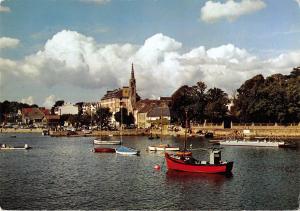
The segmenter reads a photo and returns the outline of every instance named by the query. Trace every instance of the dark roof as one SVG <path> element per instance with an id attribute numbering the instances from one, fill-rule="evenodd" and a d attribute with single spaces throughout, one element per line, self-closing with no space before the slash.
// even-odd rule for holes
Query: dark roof
<path id="1" fill-rule="evenodd" d="M 152 109 L 153 105 L 149 104 L 147 104 L 143 106 L 138 112 L 139 113 L 147 113 Z"/>
<path id="2" fill-rule="evenodd" d="M 112 91 L 107 91 L 107 93 L 103 96 L 101 100 L 116 98 L 120 99 L 121 98 L 123 97 L 122 93 L 122 89 L 118 88 L 120 89 L 116 89 Z"/>
<path id="3" fill-rule="evenodd" d="M 134 110 L 138 110 L 139 113 L 141 113 L 140 110 L 144 108 L 147 105 L 151 105 L 153 107 L 157 106 L 160 107 L 167 107 L 169 103 L 169 101 L 163 100 L 159 100 L 147 99 L 143 99 L 145 100 L 141 100 L 136 103 L 134 107 Z"/>
<path id="4" fill-rule="evenodd" d="M 147 117 L 155 117 L 166 116 L 170 116 L 170 111 L 168 107 L 154 107 L 154 109 L 153 107 L 149 113 L 148 111 Z"/>

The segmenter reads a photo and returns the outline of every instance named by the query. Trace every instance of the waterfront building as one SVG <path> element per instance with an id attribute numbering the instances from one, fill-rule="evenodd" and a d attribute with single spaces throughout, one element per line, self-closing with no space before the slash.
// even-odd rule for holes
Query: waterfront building
<path id="1" fill-rule="evenodd" d="M 96 114 L 97 109 L 99 109 L 100 105 L 99 103 L 95 102 L 84 102 L 82 105 L 82 113 L 86 115 L 92 115 Z"/>
<path id="2" fill-rule="evenodd" d="M 77 115 L 79 113 L 79 109 L 77 105 L 73 105 L 72 103 L 65 103 L 61 106 L 60 106 L 56 109 L 55 110 L 55 114 L 58 115 L 62 115 L 66 114 Z"/>
<path id="3" fill-rule="evenodd" d="M 121 88 L 116 89 L 111 91 L 107 91 L 107 93 L 101 98 L 100 103 L 101 107 L 108 108 L 109 108 L 112 113 L 112 118 L 111 122 L 115 124 L 114 114 L 119 111 L 120 111 L 121 106 L 127 109 L 127 111 L 133 113 L 134 107 L 136 103 L 140 100 L 140 98 L 136 91 L 136 82 L 134 72 L 134 67 L 132 63 L 131 73 L 131 77 L 129 81 L 129 86 L 124 86 Z"/>
<path id="4" fill-rule="evenodd" d="M 49 110 L 42 107 L 40 108 L 23 108 L 21 112 L 22 116 L 22 123 L 27 124 L 33 124 L 37 126 L 41 126 L 42 124 L 42 120 L 45 116 L 50 114 L 50 112 Z"/>
<path id="5" fill-rule="evenodd" d="M 148 128 L 156 122 L 163 116 L 164 119 L 170 120 L 170 113 L 168 105 L 169 105 L 169 99 L 167 98 L 160 98 L 160 100 L 153 100 L 149 99 L 141 100 L 137 102 L 134 108 L 134 112 L 135 122 L 138 128 Z"/>
<path id="6" fill-rule="evenodd" d="M 45 125 L 49 127 L 57 127 L 59 125 L 60 117 L 59 115 L 45 115 L 42 120 L 43 125 Z"/>

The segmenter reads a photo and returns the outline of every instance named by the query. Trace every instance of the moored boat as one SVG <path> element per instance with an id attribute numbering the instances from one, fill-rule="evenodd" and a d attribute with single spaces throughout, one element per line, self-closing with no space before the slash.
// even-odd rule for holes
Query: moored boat
<path id="1" fill-rule="evenodd" d="M 46 129 L 42 131 L 42 135 L 45 136 L 46 136 L 50 135 L 50 131 Z"/>
<path id="2" fill-rule="evenodd" d="M 179 147 L 171 146 L 168 144 L 159 144 L 157 145 L 153 145 L 148 147 L 148 150 L 151 151 L 179 151 Z"/>
<path id="3" fill-rule="evenodd" d="M 116 151 L 117 154 L 128 155 L 139 155 L 140 151 L 139 151 L 135 149 L 123 146 L 121 146 L 117 148 Z"/>
<path id="4" fill-rule="evenodd" d="M 27 150 L 33 148 L 31 147 L 27 144 L 26 144 L 23 146 L 12 146 L 4 144 L 2 144 L 0 148 L 0 150 Z"/>
<path id="5" fill-rule="evenodd" d="M 253 141 L 247 140 L 228 140 L 220 142 L 220 145 L 235 146 L 247 146 L 264 147 L 278 147 L 286 145 L 284 141 L 272 141 L 262 140 L 264 141 L 257 140 Z"/>
<path id="6" fill-rule="evenodd" d="M 117 145 L 121 144 L 121 141 L 119 140 L 106 140 L 96 139 L 92 142 L 96 145 Z"/>
<path id="7" fill-rule="evenodd" d="M 212 149 L 210 152 L 210 158 L 209 162 L 207 161 L 199 161 L 197 160 L 193 157 L 191 152 L 187 150 L 186 146 L 187 138 L 187 125 L 188 127 L 187 120 L 187 110 L 185 110 L 186 121 L 185 126 L 185 132 L 184 149 L 180 152 L 182 153 L 176 152 L 179 154 L 170 154 L 166 152 L 165 153 L 165 157 L 166 163 L 168 170 L 173 170 L 189 172 L 200 173 L 230 173 L 233 167 L 233 162 L 225 162 L 221 160 L 221 151 L 216 149 Z"/>
<path id="8" fill-rule="evenodd" d="M 233 162 L 225 162 L 221 161 L 221 152 L 218 150 L 212 150 L 210 158 L 211 158 L 209 162 L 207 161 L 199 161 L 195 159 L 191 156 L 184 156 L 170 155 L 169 153 L 165 153 L 166 164 L 168 169 L 169 170 L 173 170 L 189 172 L 202 173 L 230 173 L 233 167 Z"/>

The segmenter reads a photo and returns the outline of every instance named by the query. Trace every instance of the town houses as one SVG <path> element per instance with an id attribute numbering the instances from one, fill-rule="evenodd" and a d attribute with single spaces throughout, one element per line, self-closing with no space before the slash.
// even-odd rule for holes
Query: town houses
<path id="1" fill-rule="evenodd" d="M 149 128 L 158 123 L 161 118 L 165 121 L 170 122 L 170 115 L 169 104 L 172 98 L 168 97 L 162 97 L 159 99 L 141 99 L 137 92 L 137 85 L 135 75 L 134 65 L 132 63 L 131 68 L 130 77 L 127 85 L 122 86 L 121 88 L 117 88 L 113 90 L 108 90 L 104 96 L 97 102 L 79 102 L 75 104 L 61 100 L 56 102 L 52 109 L 40 108 L 25 108 L 19 111 L 23 124 L 32 124 L 38 126 L 45 126 L 54 127 L 58 126 L 61 121 L 65 121 L 63 125 L 75 125 L 71 123 L 66 116 L 88 116 L 92 119 L 89 121 L 92 125 L 94 114 L 95 116 L 98 109 L 107 107 L 112 114 L 109 121 L 111 126 L 119 126 L 115 118 L 115 114 L 120 111 L 121 108 L 126 108 L 128 116 L 130 113 L 134 118 L 134 125 L 138 128 Z"/>
<path id="2" fill-rule="evenodd" d="M 142 100 L 140 96 L 138 95 L 137 91 L 134 67 L 133 63 L 131 67 L 131 72 L 128 86 L 124 86 L 111 91 L 107 91 L 107 93 L 101 98 L 100 102 L 100 106 L 103 107 L 109 108 L 112 113 L 111 123 L 114 124 L 116 120 L 115 121 L 114 114 L 120 111 L 121 107 L 126 108 L 128 113 L 132 113 L 134 117 L 134 121 L 135 125 L 139 128 L 147 128 L 151 127 L 151 121 L 153 122 L 154 119 L 160 119 L 161 117 L 160 109 L 158 108 L 163 108 L 163 118 L 170 120 L 170 113 L 168 105 L 171 99 L 167 97 L 163 97 L 158 100 L 152 100 L 148 99 Z"/>

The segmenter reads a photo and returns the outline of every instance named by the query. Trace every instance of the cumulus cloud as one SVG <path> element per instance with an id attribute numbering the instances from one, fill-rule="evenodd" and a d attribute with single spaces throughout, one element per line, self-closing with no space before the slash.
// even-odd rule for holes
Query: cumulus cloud
<path id="1" fill-rule="evenodd" d="M 34 104 L 34 100 L 32 96 L 29 96 L 26 98 L 21 99 L 21 102 L 24 103 L 28 104 L 29 105 L 33 105 Z"/>
<path id="2" fill-rule="evenodd" d="M 229 0 L 224 3 L 220 2 L 208 1 L 205 4 L 201 9 L 201 19 L 206 22 L 211 23 L 212 23 L 224 18 L 230 21 L 233 21 L 239 17 L 243 15 L 246 15 L 257 11 L 262 9 L 267 6 L 266 5 L 264 1 L 260 0 L 243 0 L 241 1 Z"/>
<path id="3" fill-rule="evenodd" d="M 0 0 L 0 12 L 10 12 L 10 8 L 5 6 L 3 6 L 3 4 L 4 0 Z"/>
<path id="4" fill-rule="evenodd" d="M 103 4 L 105 4 L 111 1 L 109 0 L 80 0 L 81 2 L 90 3 Z"/>
<path id="5" fill-rule="evenodd" d="M 300 8 L 300 0 L 295 0 L 298 4 Z"/>
<path id="6" fill-rule="evenodd" d="M 262 59 L 250 53 L 246 49 L 240 48 L 231 43 L 207 49 L 203 46 L 199 46 L 184 52 L 182 48 L 183 44 L 170 37 L 159 33 L 147 38 L 141 46 L 129 43 L 119 44 L 104 44 L 98 43 L 92 38 L 74 31 L 63 30 L 57 33 L 47 41 L 43 49 L 19 61 L 0 59 L 0 70 L 3 74 L 5 83 L 10 83 L 17 78 L 45 87 L 64 86 L 79 87 L 84 90 L 95 89 L 108 90 L 128 85 L 128 80 L 130 76 L 131 63 L 134 63 L 138 92 L 143 98 L 155 96 L 155 97 L 171 95 L 178 87 L 185 84 L 192 85 L 201 80 L 211 87 L 215 86 L 223 89 L 229 93 L 240 86 L 244 81 L 257 74 L 269 75 L 276 73 L 289 73 L 293 67 L 300 65 L 300 51 L 292 51 L 273 58 Z M 50 106 L 54 101 L 56 96 L 50 95 L 45 99 L 44 106 Z M 101 98 L 101 92 L 97 97 Z"/>
<path id="7" fill-rule="evenodd" d="M 55 95 L 51 95 L 47 97 L 46 97 L 44 101 L 43 106 L 47 108 L 51 108 L 55 103 L 56 99 L 56 96 Z"/>
<path id="8" fill-rule="evenodd" d="M 20 40 L 14 38 L 6 37 L 0 37 L 0 49 L 5 48 L 13 48 L 17 46 L 20 42 Z"/>

